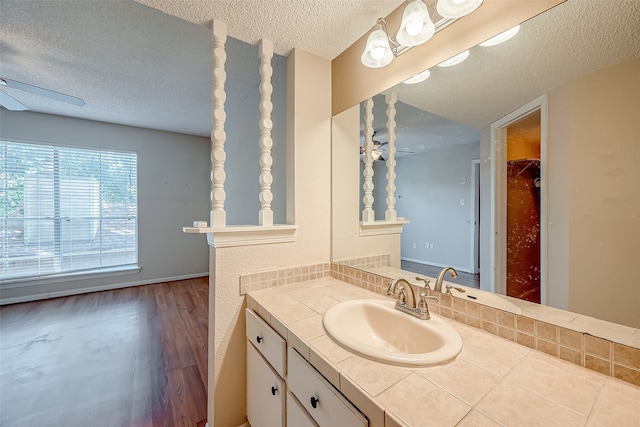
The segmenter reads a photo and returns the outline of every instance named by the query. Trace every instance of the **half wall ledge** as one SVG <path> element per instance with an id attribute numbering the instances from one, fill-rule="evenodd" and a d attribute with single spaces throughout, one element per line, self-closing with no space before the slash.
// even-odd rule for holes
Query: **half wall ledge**
<path id="1" fill-rule="evenodd" d="M 390 234 L 402 234 L 403 225 L 411 222 L 403 218 L 399 218 L 395 221 L 387 221 L 359 222 L 359 236 L 370 236 Z"/>
<path id="2" fill-rule="evenodd" d="M 283 224 L 266 227 L 254 225 L 242 226 L 212 227 L 183 227 L 183 232 L 188 233 L 207 234 L 207 238 L 209 245 L 217 248 L 269 244 L 295 242 L 298 225 Z"/>

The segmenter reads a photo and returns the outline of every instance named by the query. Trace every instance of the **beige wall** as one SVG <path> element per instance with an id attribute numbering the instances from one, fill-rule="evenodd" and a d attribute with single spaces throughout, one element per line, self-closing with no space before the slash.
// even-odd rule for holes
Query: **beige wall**
<path id="1" fill-rule="evenodd" d="M 361 62 L 360 58 L 366 44 L 368 33 L 364 34 L 360 39 L 332 61 L 332 110 L 335 115 L 405 80 L 410 77 L 443 61 L 458 53 L 470 48 L 485 40 L 551 8 L 566 0 L 484 0 L 482 6 L 472 13 L 438 32 L 428 42 L 414 48 L 397 58 L 386 67 L 375 69 L 365 67 Z M 386 18 L 390 29 L 397 29 L 401 21 L 404 3 Z M 370 25 L 375 26 L 375 18 Z"/>
<path id="2" fill-rule="evenodd" d="M 549 247 L 554 248 L 555 231 L 569 236 L 568 245 L 557 258 L 550 253 L 550 267 L 568 266 L 568 310 L 640 328 L 640 139 L 640 60 L 636 60 L 576 79 L 549 93 L 549 206 L 552 214 Z"/>
<path id="3" fill-rule="evenodd" d="M 400 234 L 393 234 L 359 237 L 360 202 L 360 170 L 358 158 L 360 143 L 360 107 L 357 105 L 333 117 L 332 122 L 332 149 L 331 154 L 332 184 L 332 260 L 339 260 L 387 253 L 391 255 L 391 265 L 400 268 Z"/>
<path id="4" fill-rule="evenodd" d="M 296 50 L 288 57 L 288 115 L 287 119 L 289 152 L 293 159 L 287 166 L 287 174 L 293 174 L 295 185 L 294 200 L 296 224 L 299 226 L 295 243 L 219 248 L 210 250 L 210 298 L 209 393 L 208 416 L 210 425 L 221 426 L 238 426 L 246 421 L 245 327 L 244 308 L 244 297 L 239 295 L 239 275 L 271 269 L 328 262 L 330 258 L 331 179 L 330 175 L 331 129 L 330 85 L 331 79 L 330 61 Z"/>

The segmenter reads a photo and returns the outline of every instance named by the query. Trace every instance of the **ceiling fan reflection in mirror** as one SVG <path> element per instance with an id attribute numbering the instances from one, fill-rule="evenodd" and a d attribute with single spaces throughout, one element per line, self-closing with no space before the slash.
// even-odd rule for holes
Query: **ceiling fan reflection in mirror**
<path id="1" fill-rule="evenodd" d="M 383 142 L 373 139 L 373 148 L 372 153 L 375 161 L 386 161 L 388 157 L 386 151 L 386 146 L 388 145 L 388 141 Z M 396 153 L 414 154 L 414 152 L 406 150 L 400 150 L 396 148 Z M 365 150 L 364 146 L 360 146 L 360 156 L 363 160 Z M 372 137 L 374 139 L 378 131 L 374 131 Z"/>
<path id="2" fill-rule="evenodd" d="M 4 88 L 9 88 L 18 90 L 59 101 L 79 106 L 84 106 L 85 102 L 80 98 L 32 85 L 3 77 L 0 77 L 0 106 L 13 111 L 24 111 L 29 109 L 29 108 L 5 92 Z"/>

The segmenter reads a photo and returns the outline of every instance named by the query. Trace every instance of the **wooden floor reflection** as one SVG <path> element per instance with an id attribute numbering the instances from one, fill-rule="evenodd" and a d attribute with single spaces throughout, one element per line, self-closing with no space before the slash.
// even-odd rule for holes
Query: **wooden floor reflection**
<path id="1" fill-rule="evenodd" d="M 410 271 L 426 276 L 436 278 L 442 270 L 443 268 L 404 260 L 400 262 L 402 270 Z M 479 289 L 480 285 L 480 274 L 474 274 L 458 271 L 457 274 L 458 277 L 454 279 L 447 273 L 445 280 L 449 282 L 456 283 L 461 285 Z"/>
<path id="2" fill-rule="evenodd" d="M 142 286 L 0 307 L 0 426 L 115 426 L 195 426 L 206 418 L 208 301 L 208 278 L 203 278 Z"/>

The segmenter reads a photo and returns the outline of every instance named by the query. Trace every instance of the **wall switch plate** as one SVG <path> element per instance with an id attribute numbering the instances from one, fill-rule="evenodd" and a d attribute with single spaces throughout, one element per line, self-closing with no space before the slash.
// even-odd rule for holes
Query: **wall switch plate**
<path id="1" fill-rule="evenodd" d="M 432 243 L 430 243 L 430 247 L 428 248 L 433 249 L 434 249 L 434 244 Z"/>
<path id="2" fill-rule="evenodd" d="M 416 249 L 417 248 L 417 244 L 415 243 L 413 243 L 413 248 Z"/>
<path id="3" fill-rule="evenodd" d="M 459 203 L 460 203 L 460 206 L 465 206 L 466 201 L 464 200 L 466 199 L 462 198 Z"/>

